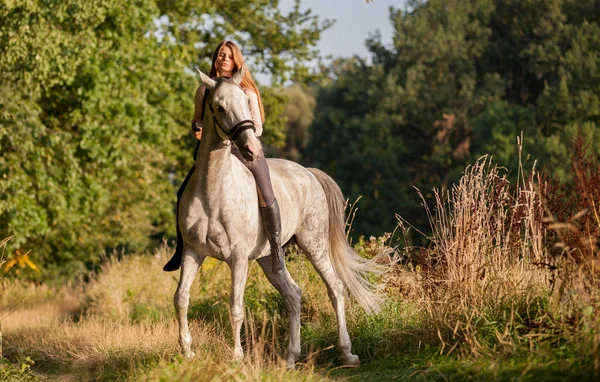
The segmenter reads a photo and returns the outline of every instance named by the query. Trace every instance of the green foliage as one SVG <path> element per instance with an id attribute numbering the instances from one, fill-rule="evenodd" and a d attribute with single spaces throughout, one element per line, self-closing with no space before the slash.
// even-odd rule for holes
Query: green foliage
<path id="1" fill-rule="evenodd" d="M 394 213 L 399 213 L 424 231 L 428 225 L 419 209 L 413 186 L 425 191 L 427 200 L 432 196 L 428 191 L 434 187 L 447 187 L 459 177 L 466 164 L 484 154 L 491 154 L 503 165 L 517 174 L 516 138 L 523 132 L 524 152 L 557 175 L 562 182 L 570 182 L 568 152 L 578 126 L 584 126 L 593 141 L 591 149 L 597 157 L 600 153 L 595 131 L 600 123 L 600 77 L 597 70 L 600 59 L 600 13 L 593 1 L 576 2 L 564 0 L 545 2 L 537 0 L 517 1 L 475 0 L 429 1 L 410 1 L 407 12 L 392 9 L 391 17 L 395 30 L 392 46 L 386 45 L 376 36 L 366 41 L 372 53 L 371 64 L 354 58 L 334 62 L 328 70 L 329 80 L 319 89 L 307 157 L 337 180 L 346 196 L 353 199 L 363 195 L 354 225 L 358 234 L 370 235 L 392 230 L 395 225 Z"/>
<path id="2" fill-rule="evenodd" d="M 290 78 L 307 79 L 305 62 L 316 55 L 315 45 L 321 31 L 330 25 L 329 21 L 321 22 L 309 12 L 300 13 L 297 7 L 285 16 L 277 10 L 277 3 L 258 0 L 241 2 L 193 0 L 181 2 L 149 1 L 124 2 L 105 0 L 91 3 L 79 0 L 59 2 L 8 1 L 0 3 L 0 70 L 3 74 L 0 86 L 0 237 L 15 235 L 8 250 L 33 249 L 31 257 L 43 269 L 40 278 L 81 274 L 98 263 L 100 254 L 109 250 L 139 251 L 164 235 L 173 236 L 175 187 L 170 178 L 181 179 L 190 167 L 194 143 L 189 135 L 189 122 L 193 109 L 193 95 L 198 83 L 188 69 L 198 63 L 206 67 L 216 43 L 225 37 L 237 39 L 253 66 L 271 74 L 276 84 Z M 277 146 L 284 142 L 283 97 L 274 90 L 264 89 L 264 101 L 267 112 L 265 142 Z"/>
<path id="3" fill-rule="evenodd" d="M 474 154 L 472 158 L 473 162 L 477 160 L 476 155 L 484 153 L 493 153 L 495 161 L 510 169 L 517 169 L 519 165 L 519 157 L 517 139 L 521 134 L 524 140 L 523 147 L 526 153 L 538 153 L 543 150 L 536 150 L 537 146 L 535 137 L 540 133 L 536 130 L 535 117 L 530 109 L 503 101 L 498 101 L 491 104 L 473 119 L 472 150 Z"/>
<path id="4" fill-rule="evenodd" d="M 172 187 L 164 181 L 166 170 L 177 168 L 176 143 L 181 138 L 182 106 L 192 104 L 185 94 L 193 92 L 193 83 L 186 84 L 176 64 L 165 65 L 166 58 L 177 53 L 170 47 L 159 45 L 155 39 L 141 38 L 157 13 L 157 9 L 149 3 L 124 5 L 111 2 L 89 5 L 73 1 L 61 7 L 17 5 L 2 10 L 2 35 L 10 37 L 13 30 L 25 28 L 19 45 L 9 44 L 0 66 L 7 75 L 1 99 L 0 104 L 13 118 L 4 121 L 0 137 L 2 156 L 0 163 L 4 179 L 0 213 L 3 231 L 15 234 L 14 247 L 35 248 L 36 258 L 48 275 L 81 273 L 85 262 L 93 264 L 105 248 L 125 247 L 137 251 L 149 244 L 149 237 L 166 231 L 171 219 Z"/>
<path id="5" fill-rule="evenodd" d="M 287 97 L 287 101 L 284 111 L 284 115 L 287 119 L 286 128 L 286 135 L 285 145 L 275 152 L 275 156 L 291 160 L 300 163 L 309 163 L 310 161 L 306 153 L 306 149 L 310 140 L 309 128 L 314 119 L 314 111 L 316 104 L 316 88 L 303 86 L 298 83 L 296 83 L 291 86 L 284 89 L 283 94 Z"/>
<path id="6" fill-rule="evenodd" d="M 4 358 L 0 358 L 0 379 L 4 380 L 19 381 L 38 381 L 39 379 L 33 372 L 32 374 L 31 367 L 36 363 L 28 356 L 21 356 L 16 364 L 12 364 Z"/>
<path id="7" fill-rule="evenodd" d="M 283 112 L 287 98 L 275 88 L 267 88 L 260 94 L 263 101 L 266 115 L 263 134 L 261 137 L 261 143 L 267 146 L 276 147 L 274 148 L 280 147 L 284 144 L 286 137 L 285 127 L 286 121 L 286 117 Z"/>
<path id="8" fill-rule="evenodd" d="M 402 116 L 383 113 L 384 108 L 395 108 L 399 90 L 394 80 L 378 81 L 383 75 L 383 67 L 369 66 L 358 60 L 351 60 L 336 68 L 337 80 L 319 91 L 308 151 L 314 166 L 324 169 L 337 181 L 347 197 L 353 200 L 362 194 L 364 197 L 359 204 L 358 217 L 354 226 L 359 233 L 375 234 L 383 228 L 394 229 L 394 215 L 390 214 L 389 205 L 402 206 L 407 205 L 408 195 L 402 187 L 409 179 L 409 170 L 402 164 L 415 154 L 409 150 L 412 126 L 404 125 Z"/>
<path id="9" fill-rule="evenodd" d="M 145 321 L 148 322 L 159 322 L 162 318 L 162 312 L 155 307 L 143 303 L 139 303 L 134 305 L 132 313 L 130 318 L 132 322 L 137 323 Z"/>

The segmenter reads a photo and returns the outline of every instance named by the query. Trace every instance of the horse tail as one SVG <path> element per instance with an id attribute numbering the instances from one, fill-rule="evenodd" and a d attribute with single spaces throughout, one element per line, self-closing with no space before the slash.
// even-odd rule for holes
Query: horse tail
<path id="1" fill-rule="evenodd" d="M 358 255 L 348 243 L 345 231 L 345 200 L 339 187 L 331 177 L 319 169 L 309 168 L 310 172 L 315 176 L 325 192 L 329 211 L 329 255 L 336 273 L 346 287 L 367 313 L 379 312 L 383 298 L 375 293 L 376 285 L 369 281 L 369 274 L 376 273 L 381 273 L 381 267 L 376 264 L 374 259 L 368 260 Z"/>

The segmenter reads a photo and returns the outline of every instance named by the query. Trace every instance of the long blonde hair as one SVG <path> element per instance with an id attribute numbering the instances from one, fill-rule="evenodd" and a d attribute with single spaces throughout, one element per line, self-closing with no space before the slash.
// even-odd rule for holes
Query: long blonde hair
<path id="1" fill-rule="evenodd" d="M 217 71 L 215 63 L 224 46 L 229 47 L 232 51 L 234 66 L 232 74 L 236 72 L 241 68 L 245 61 L 241 51 L 237 45 L 233 41 L 225 40 L 218 44 L 212 56 L 212 63 L 209 76 L 213 78 L 217 76 Z M 256 93 L 262 122 L 265 120 L 265 115 L 262 101 L 259 89 L 253 79 L 248 67 L 246 67 L 240 86 L 245 89 L 249 89 Z"/>

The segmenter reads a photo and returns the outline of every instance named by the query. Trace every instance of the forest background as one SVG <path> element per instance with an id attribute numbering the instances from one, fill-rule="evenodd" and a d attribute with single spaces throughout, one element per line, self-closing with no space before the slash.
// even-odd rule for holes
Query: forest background
<path id="1" fill-rule="evenodd" d="M 188 132 L 197 80 L 190 69 L 197 65 L 208 71 L 212 50 L 222 38 L 238 41 L 254 72 L 271 76 L 271 85 L 261 87 L 267 114 L 263 140 L 267 153 L 323 169 L 335 178 L 351 202 L 361 197 L 353 227 L 354 238 L 392 232 L 397 224 L 396 213 L 425 233 L 428 225 L 416 187 L 431 201 L 433 187 L 450 188 L 468 165 L 487 153 L 507 168 L 515 181 L 519 163 L 517 139 L 522 133 L 524 158 L 564 185 L 572 185 L 570 154 L 575 137 L 580 130 L 594 158 L 600 155 L 600 73 L 600 7 L 596 1 L 534 0 L 408 1 L 406 10 L 390 9 L 390 19 L 395 31 L 392 45 L 386 45 L 375 36 L 366 41 L 371 59 L 342 58 L 311 71 L 309 62 L 319 57 L 315 42 L 332 23 L 300 9 L 299 3 L 288 13 L 282 14 L 276 1 L 100 1 L 92 3 L 79 0 L 36 2 L 4 0 L 0 4 L 0 238 L 13 237 L 6 245 L 8 257 L 17 260 L 27 256 L 41 270 L 23 269 L 20 276 L 36 280 L 65 280 L 95 271 L 104 255 L 125 255 L 156 247 L 163 238 L 173 239 L 175 192 L 192 164 L 193 140 Z"/>

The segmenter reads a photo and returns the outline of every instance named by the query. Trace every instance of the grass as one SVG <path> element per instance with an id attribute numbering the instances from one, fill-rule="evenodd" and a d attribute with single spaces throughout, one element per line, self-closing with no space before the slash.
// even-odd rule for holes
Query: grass
<path id="1" fill-rule="evenodd" d="M 19 375 L 24 380 L 44 379 L 113 381 L 118 380 L 344 380 L 528 380 L 539 378 L 546 380 L 565 380 L 594 376 L 593 357 L 577 334 L 584 327 L 570 328 L 564 336 L 553 333 L 567 324 L 542 316 L 549 311 L 548 299 L 531 299 L 528 304 L 502 307 L 496 311 L 482 312 L 480 318 L 467 321 L 477 327 L 475 352 L 466 351 L 473 345 L 467 342 L 450 351 L 452 335 L 443 328 L 465 321 L 469 313 L 457 308 L 452 316 L 443 305 L 425 301 L 426 294 L 415 300 L 402 298 L 408 288 L 402 275 L 410 271 L 408 266 L 398 266 L 388 274 L 388 301 L 380 315 L 366 315 L 353 303 L 348 308 L 349 328 L 354 350 L 361 358 L 363 365 L 357 369 L 340 368 L 333 311 L 327 302 L 324 287 L 306 261 L 299 257 L 289 261 L 292 272 L 305 291 L 302 313 L 303 357 L 296 370 L 287 371 L 281 357 L 284 353 L 287 329 L 287 318 L 280 298 L 267 283 L 257 266 L 252 266 L 247 295 L 247 323 L 244 328 L 246 360 L 238 364 L 231 362 L 231 338 L 227 314 L 228 268 L 221 264 L 208 262 L 194 285 L 192 293 L 191 327 L 197 359 L 185 360 L 178 356 L 177 327 L 170 301 L 176 285 L 176 277 L 158 271 L 170 252 L 166 246 L 151 255 L 140 255 L 107 263 L 103 271 L 84 289 L 73 287 L 52 292 L 45 287 L 20 286 L 22 293 L 31 296 L 22 308 L 5 319 L 6 355 L 16 369 L 25 363 L 25 356 L 36 362 Z M 513 331 L 510 347 L 495 337 L 507 328 Z M 504 311 L 507 317 L 492 317 Z M 451 320 L 440 326 L 441 318 Z M 142 285 L 155 285 L 150 291 Z"/>
<path id="2" fill-rule="evenodd" d="M 545 381 L 591 380 L 600 378 L 600 280 L 597 269 L 600 197 L 589 190 L 600 190 L 600 173 L 593 163 L 579 157 L 573 167 L 581 174 L 576 187 L 584 196 L 574 202 L 556 197 L 557 188 L 535 171 L 511 185 L 503 169 L 485 157 L 466 169 L 463 178 L 451 190 L 435 190 L 434 208 L 428 210 L 433 233 L 427 248 L 389 248 L 389 235 L 358 241 L 357 250 L 364 256 L 397 252 L 380 281 L 385 283 L 386 302 L 381 313 L 367 316 L 356 303 L 348 301 L 347 321 L 354 352 L 361 357 L 361 368 L 340 367 L 335 318 L 324 285 L 307 261 L 294 250 L 287 261 L 291 273 L 302 289 L 302 357 L 295 370 L 287 370 L 283 359 L 287 340 L 287 316 L 280 295 L 271 287 L 257 265 L 252 263 L 245 296 L 246 318 L 242 333 L 246 357 L 241 363 L 232 362 L 231 339 L 228 311 L 230 274 L 227 265 L 207 259 L 192 286 L 189 318 L 197 358 L 188 361 L 179 357 L 178 332 L 172 301 L 178 275 L 160 271 L 172 250 L 164 244 L 153 253 L 107 260 L 101 271 L 88 282 L 53 288 L 43 285 L 21 284 L 4 279 L 0 307 L 5 341 L 4 358 L 0 364 L 0 379 L 188 381 L 243 380 L 333 380 L 364 381 L 395 380 L 446 381 L 450 380 Z M 399 218 L 399 230 L 408 239 L 407 224 Z"/>
<path id="3" fill-rule="evenodd" d="M 85 290 L 71 289 L 72 295 L 66 297 L 64 291 L 51 293 L 44 287 L 22 286 L 18 294 L 28 293 L 30 301 L 5 319 L 4 325 L 7 329 L 7 358 L 17 363 L 20 354 L 27 354 L 35 361 L 30 374 L 42 378 L 68 378 L 90 380 L 212 380 L 216 375 L 226 379 L 268 379 L 279 380 L 297 375 L 306 380 L 323 379 L 312 371 L 313 365 L 302 365 L 295 371 L 285 370 L 285 364 L 273 351 L 282 352 L 286 329 L 285 316 L 280 317 L 281 298 L 273 292 L 263 293 L 266 283 L 257 266 L 252 266 L 251 273 L 258 281 L 249 282 L 247 295 L 248 309 L 248 323 L 244 329 L 248 354 L 244 363 L 236 364 L 231 362 L 230 333 L 226 308 L 228 276 L 227 266 L 208 260 L 192 290 L 191 328 L 195 350 L 201 356 L 194 360 L 184 360 L 179 357 L 178 332 L 171 301 L 177 282 L 176 277 L 158 271 L 171 251 L 166 245 L 153 255 L 132 256 L 121 261 L 111 260 L 97 277 L 86 286 Z M 273 327 L 275 332 L 268 341 L 265 340 Z M 66 304 L 59 301 L 79 301 L 75 304 Z M 277 310 L 272 316 L 266 313 Z M 42 296 L 55 295 L 48 298 Z"/>

